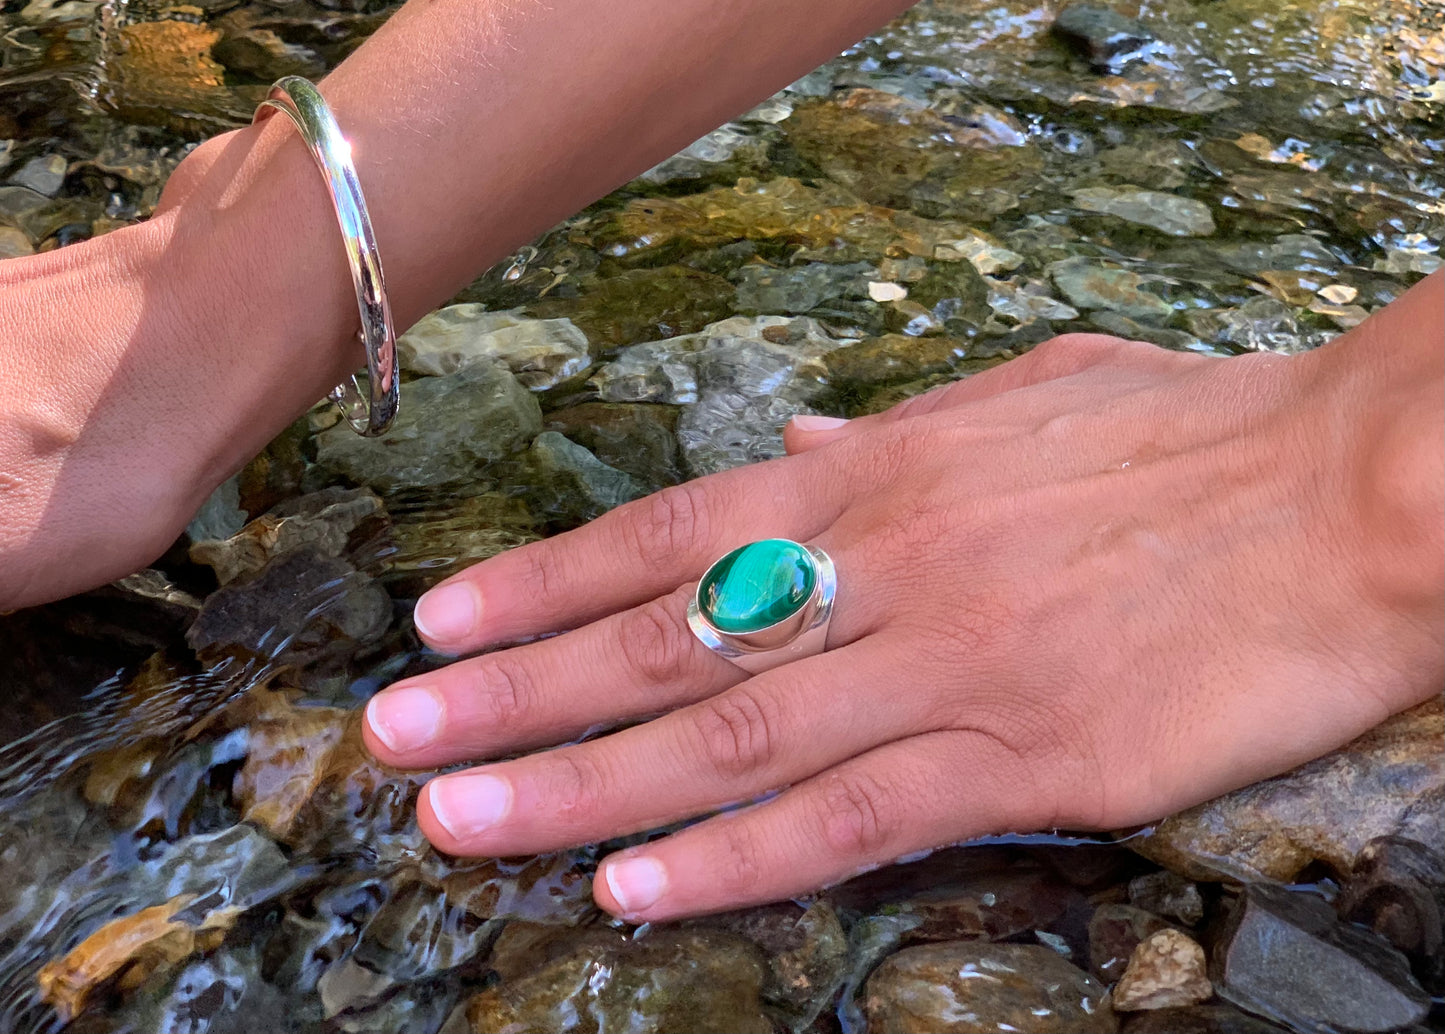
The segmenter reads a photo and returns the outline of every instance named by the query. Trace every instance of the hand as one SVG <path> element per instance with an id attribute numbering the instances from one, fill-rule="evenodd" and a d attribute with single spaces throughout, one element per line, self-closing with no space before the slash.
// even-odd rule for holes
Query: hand
<path id="1" fill-rule="evenodd" d="M 873 416 L 828 429 L 798 419 L 787 430 L 788 458 L 695 481 L 619 509 L 579 530 L 498 556 L 442 584 L 418 604 L 417 628 L 436 649 L 458 653 L 566 628 L 570 633 L 466 660 L 390 688 L 369 704 L 365 740 L 381 760 L 407 767 L 436 766 L 570 740 L 599 725 L 640 722 L 608 736 L 432 780 L 419 801 L 419 822 L 437 848 L 460 855 L 517 855 L 606 839 L 782 792 L 604 860 L 593 890 L 601 907 L 640 922 L 782 899 L 918 850 L 991 832 L 1055 827 L 1106 829 L 1145 821 L 1317 756 L 1429 693 L 1441 679 L 1439 594 L 1433 561 L 1414 595 L 1379 581 L 1405 525 L 1377 534 L 1362 528 L 1361 471 L 1376 458 L 1341 429 L 1364 418 L 1342 405 L 1328 354 L 1210 359 L 1097 336 L 1067 336 L 1000 367 Z M 750 678 L 689 635 L 684 614 L 696 578 L 713 559 L 743 542 L 776 535 L 818 544 L 835 559 L 840 579 L 828 652 Z"/>

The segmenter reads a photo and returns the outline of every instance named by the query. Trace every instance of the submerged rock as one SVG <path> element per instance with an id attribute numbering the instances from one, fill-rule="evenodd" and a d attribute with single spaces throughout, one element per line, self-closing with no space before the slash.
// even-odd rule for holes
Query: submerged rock
<path id="1" fill-rule="evenodd" d="M 1052 32 L 1100 69 L 1116 69 L 1131 61 L 1145 56 L 1157 45 L 1157 41 L 1147 28 L 1137 20 L 1127 17 L 1104 5 L 1087 2 L 1073 2 L 1064 7 L 1051 25 Z"/>
<path id="2" fill-rule="evenodd" d="M 544 297 L 527 305 L 525 311 L 534 317 L 570 319 L 590 341 L 604 347 L 615 347 L 699 331 L 709 323 L 733 311 L 735 288 L 726 279 L 706 271 L 673 265 L 660 268 L 633 269 L 585 284 L 578 298 Z M 667 208 L 669 202 L 656 202 L 655 209 Z M 649 236 L 645 248 L 655 243 Z M 636 202 L 645 207 L 651 203 Z M 655 218 L 649 213 L 643 219 Z"/>
<path id="3" fill-rule="evenodd" d="M 452 375 L 463 367 L 477 361 L 505 363 L 520 383 L 535 391 L 545 390 L 584 372 L 591 364 L 587 338 L 570 319 L 534 319 L 520 315 L 518 311 L 489 312 L 475 302 L 444 307 L 426 316 L 397 340 L 398 355 L 403 368 L 421 375 L 438 376 Z"/>
<path id="4" fill-rule="evenodd" d="M 831 380 L 835 382 L 875 385 L 914 380 L 933 374 L 946 373 L 955 368 L 966 352 L 966 345 L 957 339 L 946 337 L 930 337 L 922 338 L 898 334 L 891 334 L 843 346 L 828 353 L 824 360 Z"/>
<path id="5" fill-rule="evenodd" d="M 1074 204 L 1084 211 L 1109 215 L 1174 236 L 1208 237 L 1214 233 L 1215 225 L 1208 206 L 1201 202 L 1169 193 L 1129 188 L 1091 187 L 1072 191 Z"/>
<path id="6" fill-rule="evenodd" d="M 683 480 L 676 430 L 679 412 L 675 406 L 600 402 L 583 404 L 551 412 L 547 417 L 547 429 L 557 431 L 585 447 L 605 464 L 631 475 L 650 492 Z"/>
<path id="7" fill-rule="evenodd" d="M 244 820 L 255 824 L 283 842 L 289 838 L 297 815 L 316 790 L 327 771 L 326 762 L 343 738 L 351 715 L 347 710 L 329 707 L 293 707 L 282 694 L 263 692 L 258 714 L 247 724 L 248 743 L 246 760 L 233 779 L 233 791 Z"/>
<path id="8" fill-rule="evenodd" d="M 584 447 L 555 431 L 545 431 L 538 435 L 526 457 L 533 483 L 528 490 L 538 512 L 552 518 L 580 524 L 624 503 L 641 497 L 647 491 L 632 476 L 604 463 Z"/>
<path id="9" fill-rule="evenodd" d="M 1414 839 L 1436 852 L 1445 851 L 1445 809 L 1439 805 L 1445 793 L 1445 756 L 1440 746 L 1445 735 L 1445 704 L 1438 698 L 1392 717 L 1341 749 L 1276 778 L 1253 784 L 1161 821 L 1148 835 L 1130 840 L 1130 847 L 1186 878 L 1290 881 L 1312 862 L 1323 862 L 1342 875 L 1354 870 L 1366 845 L 1377 837 L 1399 835 Z"/>
<path id="10" fill-rule="evenodd" d="M 1136 947 L 1121 978 L 1113 991 L 1112 1004 L 1117 1011 L 1134 1011 L 1184 1007 L 1206 1001 L 1213 996 L 1214 991 L 1206 972 L 1206 955 L 1200 945 L 1178 930 L 1166 929 L 1153 934 Z"/>
<path id="11" fill-rule="evenodd" d="M 392 548 L 382 559 L 388 572 L 387 583 L 393 593 L 403 596 L 418 596 L 439 581 L 482 560 L 541 537 L 541 524 L 521 500 L 494 491 L 441 499 L 429 496 L 411 506 L 394 499 L 390 508 L 392 523 L 390 538 Z"/>
<path id="12" fill-rule="evenodd" d="M 378 439 L 360 437 L 342 422 L 317 435 L 317 461 L 360 484 L 369 485 L 382 492 L 447 484 L 473 478 L 480 468 L 517 450 L 541 431 L 541 410 L 533 394 L 501 362 L 471 362 L 449 376 L 426 377 L 402 384 L 400 411 L 390 432 Z"/>
<path id="13" fill-rule="evenodd" d="M 655 930 L 631 942 L 618 935 L 599 935 L 532 971 L 473 997 L 466 1014 L 472 1031 L 625 1031 L 646 1034 L 686 1031 L 701 1034 L 772 1034 L 775 1028 L 763 1010 L 760 998 L 765 969 L 758 947 L 746 939 L 718 931 Z"/>
<path id="14" fill-rule="evenodd" d="M 21 168 L 9 177 L 8 182 L 14 185 L 26 187 L 46 197 L 54 197 L 60 190 L 64 182 L 68 166 L 66 159 L 57 153 L 38 156 L 25 163 Z"/>
<path id="15" fill-rule="evenodd" d="M 1104 265 L 1086 258 L 1073 258 L 1052 263 L 1047 270 L 1055 284 L 1071 304 L 1081 309 L 1107 309 L 1141 320 L 1160 322 L 1173 315 L 1173 307 L 1161 297 L 1145 289 L 1145 285 L 1155 279 L 1120 268 Z"/>
<path id="16" fill-rule="evenodd" d="M 867 980 L 865 1006 L 870 1034 L 966 1034 L 1010 1030 L 1032 1034 L 1086 1034 L 1118 1030 L 1104 987 L 1049 948 L 1031 945 L 949 942 L 909 948 L 888 957 Z"/>
<path id="17" fill-rule="evenodd" d="M 1406 959 L 1375 934 L 1338 921 L 1332 909 L 1320 898 L 1265 885 L 1247 886 L 1231 912 L 1212 957 L 1211 976 L 1219 995 L 1239 1006 L 1302 1032 L 1381 1032 L 1398 1030 L 1423 1020 L 1430 1009 L 1429 997 L 1412 978 Z"/>

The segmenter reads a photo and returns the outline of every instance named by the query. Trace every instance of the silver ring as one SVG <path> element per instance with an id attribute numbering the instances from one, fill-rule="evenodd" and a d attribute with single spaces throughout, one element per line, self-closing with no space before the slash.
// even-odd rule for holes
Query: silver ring
<path id="1" fill-rule="evenodd" d="M 837 585 L 836 569 L 830 557 L 820 548 L 783 539 L 763 539 L 735 549 L 717 560 L 701 578 L 688 609 L 687 620 L 692 633 L 709 648 L 750 673 L 756 674 L 790 661 L 819 654 L 827 648 L 827 637 Z"/>
<path id="2" fill-rule="evenodd" d="M 328 397 L 338 406 L 353 430 L 366 437 L 384 434 L 395 417 L 399 404 L 399 385 L 394 328 L 374 233 L 347 142 L 326 102 L 312 82 L 295 75 L 279 79 L 256 109 L 252 124 L 259 124 L 274 111 L 283 111 L 296 126 L 327 183 L 351 270 L 361 321 L 359 337 L 366 349 L 368 382 L 364 392 L 356 375 L 332 389 Z"/>

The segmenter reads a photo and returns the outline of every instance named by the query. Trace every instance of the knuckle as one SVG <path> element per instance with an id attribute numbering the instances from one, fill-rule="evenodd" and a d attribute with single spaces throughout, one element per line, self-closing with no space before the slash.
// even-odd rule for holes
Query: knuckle
<path id="1" fill-rule="evenodd" d="M 716 856 L 715 874 L 721 898 L 725 900 L 750 900 L 756 897 L 763 875 L 761 848 L 757 832 L 746 819 L 741 818 L 725 819 L 717 824 L 720 842 Z"/>
<path id="2" fill-rule="evenodd" d="M 517 556 L 524 566 L 517 579 L 526 596 L 533 599 L 552 599 L 561 589 L 565 582 L 561 568 L 563 561 L 561 552 L 551 540 L 545 540 L 530 545 L 517 551 Z"/>
<path id="3" fill-rule="evenodd" d="M 550 753 L 548 759 L 551 769 L 547 798 L 555 816 L 565 826 L 578 822 L 584 822 L 598 813 L 603 800 L 603 791 L 606 784 L 605 775 L 598 768 L 594 760 L 578 749 L 565 749 Z"/>
<path id="4" fill-rule="evenodd" d="M 671 572 L 682 558 L 689 556 L 708 540 L 708 505 L 705 491 L 697 482 L 685 482 L 678 485 L 668 487 L 639 502 L 636 516 L 629 526 L 631 530 L 628 545 L 630 559 L 651 571 Z"/>
<path id="5" fill-rule="evenodd" d="M 478 701 L 491 728 L 514 729 L 521 727 L 530 714 L 535 697 L 533 680 L 527 666 L 507 651 L 485 659 L 480 670 L 477 688 Z"/>
<path id="6" fill-rule="evenodd" d="M 700 704 L 694 713 L 696 739 L 707 762 L 713 770 L 728 779 L 767 769 L 772 762 L 777 743 L 777 718 L 775 707 L 768 698 L 751 690 L 744 685 Z"/>
<path id="7" fill-rule="evenodd" d="M 654 600 L 625 613 L 620 620 L 617 646 L 624 665 L 645 683 L 662 684 L 670 683 L 682 676 L 693 653 L 693 640 L 678 616 L 673 613 L 667 601 Z"/>
<path id="8" fill-rule="evenodd" d="M 870 776 L 856 773 L 830 776 L 821 794 L 821 821 L 824 840 L 831 849 L 847 856 L 870 858 L 886 857 L 897 839 L 899 816 L 898 806 L 890 793 L 880 781 Z"/>

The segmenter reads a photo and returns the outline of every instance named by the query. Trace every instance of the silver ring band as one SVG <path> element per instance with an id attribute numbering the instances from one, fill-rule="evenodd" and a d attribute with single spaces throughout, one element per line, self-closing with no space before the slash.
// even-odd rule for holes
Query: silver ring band
<path id="1" fill-rule="evenodd" d="M 335 387 L 329 394 L 356 433 L 372 437 L 385 433 L 395 417 L 399 403 L 399 385 L 394 328 L 375 237 L 350 152 L 350 147 L 324 98 L 310 81 L 296 75 L 280 78 L 257 108 L 252 123 L 259 124 L 274 111 L 284 112 L 296 126 L 326 180 L 351 269 L 361 322 L 359 336 L 366 351 L 368 382 L 364 391 L 356 375 Z"/>

